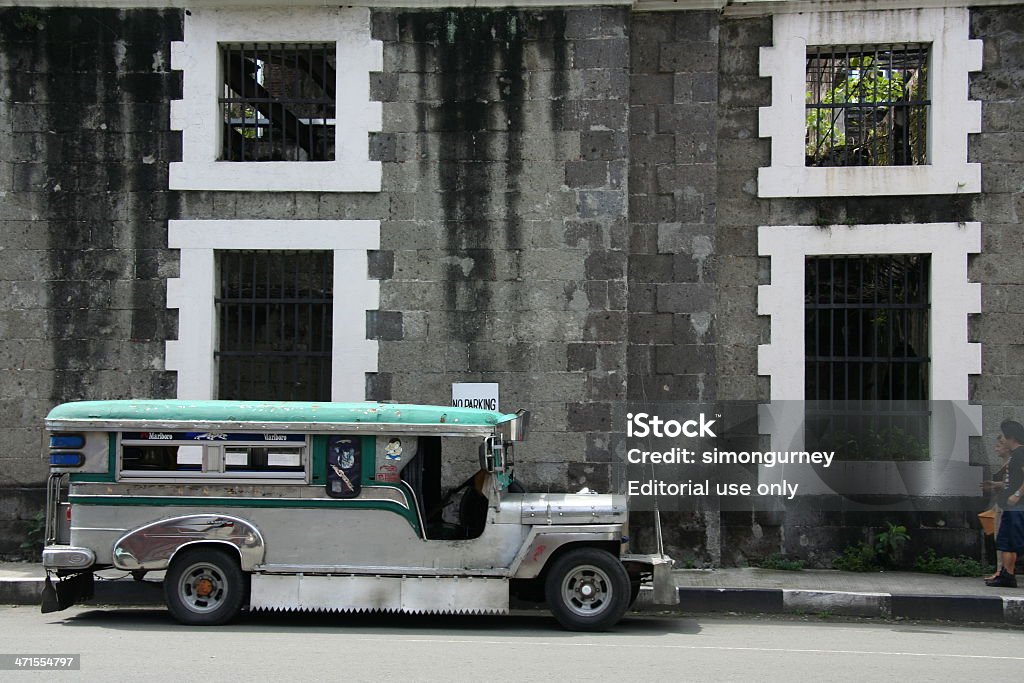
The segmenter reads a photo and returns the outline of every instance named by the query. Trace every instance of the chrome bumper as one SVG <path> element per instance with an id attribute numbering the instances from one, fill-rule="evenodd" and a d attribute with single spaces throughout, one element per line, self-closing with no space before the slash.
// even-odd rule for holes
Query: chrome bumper
<path id="1" fill-rule="evenodd" d="M 48 570 L 67 569 L 87 569 L 95 563 L 95 554 L 90 549 L 62 545 L 46 546 L 42 554 L 42 561 L 44 568 Z"/>
<path id="2" fill-rule="evenodd" d="M 653 602 L 660 605 L 675 605 L 679 603 L 679 593 L 673 578 L 672 571 L 674 560 L 667 556 L 652 554 L 648 555 L 632 554 L 627 554 L 620 557 L 623 564 L 637 564 L 649 568 L 652 574 Z"/>

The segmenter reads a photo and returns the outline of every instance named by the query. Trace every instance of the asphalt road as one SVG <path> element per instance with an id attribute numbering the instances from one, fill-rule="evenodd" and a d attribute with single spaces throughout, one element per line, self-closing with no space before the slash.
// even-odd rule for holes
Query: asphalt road
<path id="1" fill-rule="evenodd" d="M 0 680 L 147 681 L 404 681 L 566 681 L 757 680 L 991 680 L 1017 678 L 1024 667 L 1024 639 L 1020 630 L 895 623 L 840 623 L 813 618 L 797 619 L 704 617 L 680 618 L 628 616 L 611 633 L 583 634 L 561 631 L 550 617 L 528 614 L 499 617 L 436 617 L 395 615 L 255 614 L 226 627 L 201 628 L 177 626 L 163 609 L 77 608 L 45 616 L 32 607 L 1 607 L 0 612 L 0 654 L 81 654 L 80 672 L 0 672 Z"/>

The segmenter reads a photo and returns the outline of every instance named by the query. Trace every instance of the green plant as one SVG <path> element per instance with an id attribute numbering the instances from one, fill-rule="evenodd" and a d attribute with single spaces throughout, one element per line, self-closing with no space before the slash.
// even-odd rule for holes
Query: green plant
<path id="1" fill-rule="evenodd" d="M 914 571 L 960 577 L 968 577 L 981 576 L 991 573 L 993 569 L 992 565 L 987 565 L 962 555 L 955 557 L 938 557 L 933 549 L 929 548 L 925 553 L 917 558 L 914 565 Z"/>
<path id="2" fill-rule="evenodd" d="M 34 558 L 39 556 L 42 552 L 46 525 L 44 511 L 39 511 L 31 518 L 29 526 L 26 532 L 26 537 L 19 547 L 23 554 Z"/>
<path id="3" fill-rule="evenodd" d="M 848 546 L 843 553 L 832 562 L 833 568 L 841 571 L 860 572 L 877 571 L 881 568 L 878 563 L 875 548 L 867 543 L 862 542 L 856 546 Z"/>
<path id="4" fill-rule="evenodd" d="M 804 562 L 801 560 L 787 558 L 783 553 L 774 553 L 753 566 L 766 569 L 788 571 L 801 571 L 804 567 Z"/>
<path id="5" fill-rule="evenodd" d="M 910 537 L 905 526 L 897 525 L 887 522 L 886 529 L 873 537 L 872 542 L 862 542 L 855 546 L 848 546 L 842 555 L 833 560 L 833 568 L 845 571 L 859 572 L 876 571 L 880 570 L 884 567 L 896 565 L 899 561 L 903 548 Z"/>
<path id="6" fill-rule="evenodd" d="M 697 564 L 695 558 L 688 556 L 682 559 L 678 564 L 679 568 L 686 569 L 692 569 L 697 568 Z"/>
<path id="7" fill-rule="evenodd" d="M 887 522 L 887 529 L 876 535 L 875 540 L 875 549 L 877 557 L 881 559 L 890 566 L 896 564 L 899 560 L 901 556 L 903 547 L 909 539 L 906 527 L 902 525 L 897 525 Z"/>
<path id="8" fill-rule="evenodd" d="M 844 127 L 841 122 L 844 110 L 843 104 L 891 107 L 893 103 L 903 101 L 909 93 L 914 100 L 924 97 L 926 79 L 907 79 L 908 74 L 889 68 L 871 56 L 863 55 L 849 59 L 846 77 L 840 80 L 816 102 L 814 92 L 807 90 L 806 99 L 811 106 L 806 115 L 807 135 L 806 154 L 810 164 L 816 165 L 825 161 L 837 150 L 845 148 L 849 145 Z M 879 122 L 868 127 L 856 148 L 876 159 L 876 163 L 886 166 L 894 162 L 890 141 L 891 132 L 887 126 Z M 920 115 L 911 111 L 911 116 Z"/>
<path id="9" fill-rule="evenodd" d="M 27 9 L 22 9 L 13 21 L 13 24 L 19 31 L 40 30 L 44 29 L 43 17 L 39 12 Z"/>
<path id="10" fill-rule="evenodd" d="M 929 447 L 925 439 L 899 427 L 891 426 L 876 429 L 869 428 L 855 434 L 840 428 L 830 429 L 814 442 L 815 450 L 835 451 L 837 460 L 850 461 L 927 461 L 930 457 Z"/>

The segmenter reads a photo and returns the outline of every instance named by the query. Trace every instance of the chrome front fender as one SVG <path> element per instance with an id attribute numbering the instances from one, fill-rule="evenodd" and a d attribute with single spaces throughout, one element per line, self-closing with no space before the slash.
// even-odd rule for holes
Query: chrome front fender
<path id="1" fill-rule="evenodd" d="M 264 539 L 256 527 L 241 519 L 227 515 L 202 514 L 182 516 L 158 521 L 138 528 L 121 537 L 113 546 L 113 563 L 117 568 L 129 571 L 166 569 L 175 553 L 183 547 L 201 542 L 212 542 L 231 546 L 237 549 L 240 555 L 242 569 L 249 572 L 264 562 L 265 550 Z"/>
<path id="2" fill-rule="evenodd" d="M 530 579 L 538 577 L 549 560 L 560 548 L 569 544 L 620 543 L 623 535 L 623 526 L 618 524 L 584 526 L 580 525 L 550 526 L 539 526 L 533 527 L 508 571 L 510 576 L 517 579 Z"/>

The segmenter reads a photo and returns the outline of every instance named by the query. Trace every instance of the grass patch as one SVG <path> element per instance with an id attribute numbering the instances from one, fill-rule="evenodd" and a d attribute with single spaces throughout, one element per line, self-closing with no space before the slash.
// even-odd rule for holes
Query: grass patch
<path id="1" fill-rule="evenodd" d="M 773 570 L 794 571 L 799 571 L 804 569 L 805 562 L 801 560 L 787 558 L 783 553 L 774 553 L 758 563 L 752 565 L 756 567 Z"/>
<path id="2" fill-rule="evenodd" d="M 955 557 L 938 557 L 933 549 L 928 549 L 925 553 L 917 558 L 914 565 L 914 569 L 919 572 L 937 574 L 958 577 L 977 577 L 992 573 L 994 569 L 991 565 L 987 565 L 962 555 Z"/>

